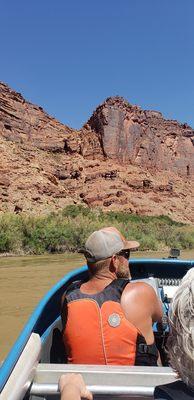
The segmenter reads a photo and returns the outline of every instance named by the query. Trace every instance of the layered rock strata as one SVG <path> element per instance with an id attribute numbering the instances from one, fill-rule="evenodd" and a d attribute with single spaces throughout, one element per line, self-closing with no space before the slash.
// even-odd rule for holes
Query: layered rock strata
<path id="1" fill-rule="evenodd" d="M 100 207 L 106 210 L 123 210 L 134 213 L 150 215 L 168 215 L 174 219 L 187 222 L 194 222 L 194 130 L 186 124 L 180 124 L 176 121 L 166 120 L 158 111 L 145 111 L 138 107 L 130 104 L 120 97 L 109 98 L 97 108 L 86 124 L 78 131 L 67 127 L 45 113 L 43 109 L 28 102 L 19 94 L 10 89 L 7 85 L 0 83 L 0 146 L 1 150 L 0 171 L 0 211 L 43 213 L 59 209 L 70 203 L 82 203 L 90 207 Z"/>

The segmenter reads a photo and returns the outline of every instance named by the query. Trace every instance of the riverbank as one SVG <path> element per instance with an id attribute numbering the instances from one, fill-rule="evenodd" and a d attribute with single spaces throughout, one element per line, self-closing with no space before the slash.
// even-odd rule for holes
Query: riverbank
<path id="1" fill-rule="evenodd" d="M 142 251 L 149 250 L 153 251 L 162 250 L 167 250 L 172 247 L 183 249 L 194 249 L 194 226 L 188 225 L 174 221 L 165 216 L 142 216 L 121 212 L 113 212 L 105 213 L 101 210 L 92 210 L 86 207 L 70 205 L 58 212 L 52 213 L 45 216 L 35 216 L 23 214 L 5 213 L 0 215 L 0 255 L 8 256 L 13 255 L 39 254 L 52 253 L 77 252 L 84 244 L 87 237 L 95 230 L 105 226 L 116 226 L 126 237 L 140 241 Z"/>

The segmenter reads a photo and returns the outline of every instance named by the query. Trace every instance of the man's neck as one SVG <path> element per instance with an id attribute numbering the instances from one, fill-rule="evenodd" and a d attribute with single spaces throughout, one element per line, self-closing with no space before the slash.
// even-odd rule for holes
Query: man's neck
<path id="1" fill-rule="evenodd" d="M 90 277 L 89 281 L 80 286 L 81 291 L 85 293 L 92 294 L 102 291 L 105 287 L 109 285 L 112 281 L 116 279 L 116 274 L 108 273 L 103 273 L 101 270 L 101 272 Z"/>

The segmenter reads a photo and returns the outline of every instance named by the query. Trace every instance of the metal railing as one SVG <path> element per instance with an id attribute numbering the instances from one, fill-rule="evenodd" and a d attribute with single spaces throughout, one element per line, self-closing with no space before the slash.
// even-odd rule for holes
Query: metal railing
<path id="1" fill-rule="evenodd" d="M 171 368 L 165 367 L 130 367 L 108 366 L 69 365 L 53 364 L 39 364 L 36 371 L 33 384 L 32 383 L 30 394 L 38 396 L 56 395 L 59 392 L 58 387 L 58 381 L 61 375 L 67 373 L 80 373 L 82 374 L 88 388 L 94 395 L 99 395 L 105 398 L 111 395 L 114 395 L 114 399 L 122 397 L 122 398 L 127 398 L 136 399 L 140 398 L 149 399 L 153 398 L 153 394 L 155 386 L 171 382 L 175 380 L 175 375 Z"/>

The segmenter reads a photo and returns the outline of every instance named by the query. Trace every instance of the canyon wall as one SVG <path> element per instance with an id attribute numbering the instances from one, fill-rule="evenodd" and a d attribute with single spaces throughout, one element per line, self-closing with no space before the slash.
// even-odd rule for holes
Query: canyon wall
<path id="1" fill-rule="evenodd" d="M 121 97 L 110 97 L 96 109 L 88 121 L 79 131 L 66 126 L 47 114 L 42 108 L 32 104 L 24 99 L 22 95 L 12 90 L 5 83 L 0 83 L 0 146 L 1 150 L 0 171 L 0 211 L 29 212 L 38 214 L 60 209 L 68 204 L 77 204 L 82 203 L 90 207 L 98 207 L 108 210 L 122 210 L 134 213 L 150 215 L 168 215 L 174 219 L 187 222 L 194 222 L 194 131 L 188 125 L 165 119 L 160 112 L 143 110 L 139 107 L 130 104 Z"/>

